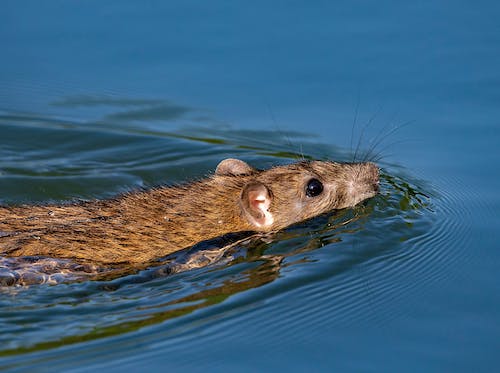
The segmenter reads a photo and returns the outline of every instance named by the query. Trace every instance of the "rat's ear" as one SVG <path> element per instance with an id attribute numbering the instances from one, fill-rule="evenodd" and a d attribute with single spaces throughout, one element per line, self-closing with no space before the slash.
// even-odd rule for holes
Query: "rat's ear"
<path id="1" fill-rule="evenodd" d="M 272 199 L 272 195 L 269 189 L 264 184 L 254 181 L 245 185 L 242 191 L 240 202 L 243 212 L 250 224 L 258 228 L 269 227 L 273 224 L 274 220 L 272 213 L 268 210 L 271 204 Z"/>
<path id="2" fill-rule="evenodd" d="M 215 171 L 215 175 L 223 175 L 227 176 L 234 175 L 244 175 L 251 174 L 256 171 L 256 170 L 245 162 L 238 159 L 227 158 L 221 161 L 218 165 Z"/>

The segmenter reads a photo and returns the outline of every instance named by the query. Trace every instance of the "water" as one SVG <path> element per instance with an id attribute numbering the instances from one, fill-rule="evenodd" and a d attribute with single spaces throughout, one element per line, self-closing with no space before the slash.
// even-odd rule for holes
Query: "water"
<path id="1" fill-rule="evenodd" d="M 0 204 L 55 202 L 110 197 L 137 188 L 189 180 L 207 175 L 224 157 L 239 157 L 260 168 L 292 162 L 298 157 L 350 160 L 360 143 L 357 159 L 372 151 L 382 168 L 381 194 L 357 208 L 331 213 L 289 228 L 270 237 L 251 237 L 224 248 L 201 245 L 158 267 L 109 279 L 26 286 L 3 286 L 0 293 L 0 368 L 15 371 L 161 370 L 210 371 L 494 371 L 499 364 L 500 334 L 498 265 L 499 191 L 500 95 L 500 7 L 494 2 L 421 2 L 409 4 L 397 2 L 252 2 L 114 2 L 4 1 L 0 15 Z"/>

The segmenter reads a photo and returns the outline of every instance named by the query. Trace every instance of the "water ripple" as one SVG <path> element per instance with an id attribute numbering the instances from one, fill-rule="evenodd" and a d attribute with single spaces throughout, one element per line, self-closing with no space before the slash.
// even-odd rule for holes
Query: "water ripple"
<path id="1" fill-rule="evenodd" d="M 281 341 L 297 334 L 312 337 L 305 330 L 330 330 L 351 325 L 370 327 L 387 324 L 396 318 L 411 316 L 413 300 L 418 293 L 452 280 L 460 264 L 472 258 L 465 248 L 469 242 L 467 225 L 471 218 L 462 196 L 445 192 L 411 176 L 406 170 L 384 164 L 380 195 L 357 208 L 324 215 L 297 225 L 271 236 L 261 235 L 243 239 L 235 237 L 231 244 L 207 243 L 165 259 L 153 268 L 116 274 L 99 274 L 98 281 L 85 281 L 86 276 L 93 276 L 96 272 L 81 270 L 77 282 L 26 287 L 3 287 L 0 313 L 1 355 L 13 362 L 24 354 L 39 351 L 40 358 L 57 359 L 60 364 L 80 356 L 91 356 L 102 343 L 106 343 L 106 352 L 126 357 L 129 346 L 127 339 L 149 341 L 159 350 L 163 343 L 172 344 L 181 339 L 196 339 L 198 329 L 209 330 L 214 340 L 239 338 L 238 333 L 258 333 L 265 329 L 268 342 L 279 347 Z M 2 199 L 10 203 L 22 201 L 18 180 L 31 180 L 48 187 L 42 193 L 28 192 L 40 201 L 87 196 L 80 188 L 72 189 L 71 180 L 78 181 L 95 197 L 103 197 L 135 184 L 148 185 L 166 181 L 179 181 L 203 175 L 225 156 L 241 156 L 260 167 L 289 162 L 299 158 L 317 158 L 350 159 L 350 154 L 329 145 L 320 144 L 299 134 L 288 134 L 288 138 L 304 144 L 301 151 L 295 151 L 280 134 L 246 131 L 231 132 L 223 129 L 200 130 L 191 126 L 178 131 L 156 127 L 148 130 L 132 124 L 118 128 L 112 121 L 103 126 L 103 118 L 90 124 L 60 121 L 60 126 L 38 124 L 59 122 L 50 118 L 16 117 L 2 115 L 0 122 L 10 133 L 0 149 L 3 191 Z M 31 151 L 22 152 L 18 140 L 24 130 L 29 125 L 39 136 L 56 139 L 44 154 L 33 142 Z M 76 345 L 74 355 L 48 357 L 44 352 L 57 351 L 58 347 Z M 230 327 L 243 321 L 252 322 L 255 327 L 250 331 Z M 19 276 L 4 273 L 6 283 Z M 3 266 L 12 269 L 12 264 L 4 257 Z M 68 154 L 68 148 L 78 149 L 78 154 Z M 45 268 L 43 260 L 33 267 Z M 133 109 L 144 103 L 129 103 Z M 43 280 L 58 282 L 55 276 Z M 128 106 L 120 102 L 120 110 Z M 62 134 L 60 128 L 71 129 Z M 53 275 L 56 267 L 51 261 Z M 280 315 L 278 319 L 267 314 Z"/>

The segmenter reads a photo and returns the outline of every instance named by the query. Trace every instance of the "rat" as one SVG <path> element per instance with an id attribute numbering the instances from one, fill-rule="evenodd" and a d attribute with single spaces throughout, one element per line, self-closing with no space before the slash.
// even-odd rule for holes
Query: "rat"
<path id="1" fill-rule="evenodd" d="M 7 257 L 26 256 L 39 256 L 69 259 L 79 262 L 106 265 L 128 264 L 137 265 L 150 262 L 203 241 L 238 232 L 273 232 L 332 210 L 348 208 L 376 195 L 379 188 L 379 169 L 374 163 L 341 163 L 329 161 L 305 161 L 259 170 L 241 160 L 229 158 L 219 162 L 214 174 L 206 178 L 181 185 L 157 187 L 153 189 L 130 192 L 112 199 L 59 204 L 8 206 L 0 206 L 0 253 Z"/>

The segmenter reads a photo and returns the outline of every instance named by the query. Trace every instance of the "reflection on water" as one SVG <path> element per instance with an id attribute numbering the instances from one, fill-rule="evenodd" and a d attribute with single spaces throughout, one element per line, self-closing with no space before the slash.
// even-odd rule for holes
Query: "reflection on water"
<path id="1" fill-rule="evenodd" d="M 104 122 L 117 120 L 124 121 L 173 121 L 187 116 L 188 114 L 201 112 L 199 110 L 164 100 L 150 99 L 152 100 L 143 99 L 123 98 L 100 96 L 72 96 L 52 103 L 53 106 L 72 109 L 81 108 L 103 107 L 106 108 L 115 108 L 115 111 L 101 119 Z"/>
<path id="2" fill-rule="evenodd" d="M 256 288 L 274 280 L 279 275 L 279 264 L 280 258 L 275 256 L 267 257 L 259 257 L 259 262 L 255 267 L 241 272 L 239 279 L 225 281 L 220 285 L 164 303 L 148 307 L 141 307 L 139 320 L 127 321 L 109 326 L 104 326 L 100 328 L 96 328 L 85 334 L 73 335 L 56 340 L 40 342 L 30 346 L 24 346 L 12 349 L 5 349 L 0 352 L 0 356 L 4 356 L 48 349 L 73 343 L 92 340 L 130 332 L 147 326 L 156 324 L 191 313 L 196 310 L 224 301 L 227 297 L 252 288 Z M 98 288 L 107 291 L 116 290 L 122 284 L 116 283 L 103 283 Z M 162 274 L 162 269 L 156 269 L 154 275 Z M 134 283 L 136 279 L 129 280 L 124 283 L 130 282 Z"/>

